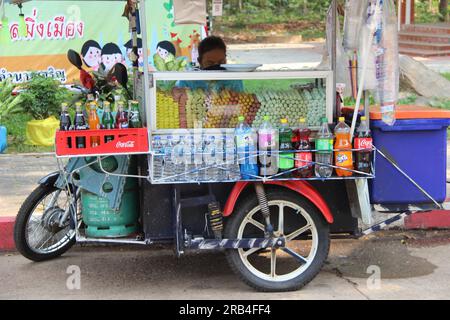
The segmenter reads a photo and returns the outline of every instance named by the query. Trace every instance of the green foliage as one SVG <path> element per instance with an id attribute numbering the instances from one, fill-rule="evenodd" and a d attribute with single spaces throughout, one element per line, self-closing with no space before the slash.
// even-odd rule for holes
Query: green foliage
<path id="1" fill-rule="evenodd" d="M 36 74 L 32 74 L 32 80 L 24 85 L 25 92 L 21 93 L 23 101 L 22 106 L 24 111 L 30 115 L 35 119 L 40 120 L 45 119 L 52 115 L 57 116 L 59 113 L 61 103 L 70 99 L 71 94 L 66 88 L 60 87 L 59 82 L 52 79 Z"/>
<path id="2" fill-rule="evenodd" d="M 17 113 L 19 114 L 9 115 L 5 116 L 2 121 L 2 125 L 7 128 L 8 136 L 8 149 L 5 151 L 8 153 L 20 153 L 43 152 L 49 152 L 53 151 L 53 147 L 42 147 L 26 145 L 26 126 L 28 121 L 33 120 L 33 118 L 31 115 L 23 113 Z"/>
<path id="3" fill-rule="evenodd" d="M 445 13 L 445 10 L 439 10 L 441 0 L 431 0 L 431 7 L 430 4 L 430 0 L 419 0 L 415 2 L 415 8 L 416 12 L 415 17 L 415 23 L 434 23 L 445 20 L 445 16 L 450 10 L 450 6 L 448 6 L 447 13 Z"/>
<path id="4" fill-rule="evenodd" d="M 398 103 L 400 105 L 410 105 L 415 103 L 417 99 L 417 96 L 415 94 L 411 94 L 404 98 L 399 100 Z"/>
<path id="5" fill-rule="evenodd" d="M 325 21 L 327 13 L 331 0 L 318 0 L 314 1 L 300 0 L 224 0 L 224 15 L 215 19 L 214 26 L 215 30 L 228 34 L 235 34 L 240 32 L 250 34 L 261 35 L 277 33 L 290 35 L 295 34 L 300 34 L 306 39 L 324 37 L 325 33 Z"/>
<path id="6" fill-rule="evenodd" d="M 450 99 L 435 99 L 429 102 L 432 107 L 446 109 L 450 110 Z"/>
<path id="7" fill-rule="evenodd" d="M 450 73 L 443 73 L 442 75 L 447 79 L 450 81 Z"/>

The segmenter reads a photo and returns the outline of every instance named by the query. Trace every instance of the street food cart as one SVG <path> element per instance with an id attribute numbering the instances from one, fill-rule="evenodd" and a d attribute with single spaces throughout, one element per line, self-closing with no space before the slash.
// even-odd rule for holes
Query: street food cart
<path id="1" fill-rule="evenodd" d="M 190 250 L 223 250 L 231 267 L 247 284 L 260 291 L 283 291 L 299 289 L 316 276 L 327 258 L 331 238 L 339 236 L 360 236 L 381 228 L 413 212 L 441 208 L 444 199 L 437 199 L 436 193 L 441 194 L 441 180 L 438 189 L 430 193 L 410 176 L 395 159 L 396 145 L 390 145 L 385 132 L 399 133 L 400 129 L 375 123 L 373 128 L 376 132 L 375 146 L 364 150 L 373 154 L 369 173 L 347 168 L 350 176 L 299 177 L 294 174 L 301 166 L 271 174 L 257 173 L 243 175 L 239 165 L 268 154 L 258 149 L 239 151 L 236 145 L 236 126 L 241 115 L 250 126 L 257 128 L 264 119 L 272 119 L 274 127 L 281 117 L 287 117 L 288 126 L 295 127 L 299 117 L 305 118 L 309 128 L 315 133 L 320 127 L 322 117 L 329 124 L 334 123 L 341 112 L 336 102 L 335 45 L 336 41 L 332 41 L 331 68 L 324 70 L 227 72 L 223 71 L 152 72 L 145 68 L 142 73 L 135 67 L 133 76 L 134 88 L 133 99 L 138 101 L 143 124 L 142 128 L 58 131 L 56 137 L 56 153 L 60 170 L 43 178 L 38 187 L 23 204 L 16 221 L 15 237 L 18 250 L 30 260 L 41 261 L 59 256 L 76 243 L 100 243 L 141 245 L 170 244 L 178 257 Z M 418 191 L 417 198 L 396 200 L 394 196 L 387 200 L 377 192 L 397 187 L 412 184 L 412 192 Z M 438 114 L 438 120 L 426 125 L 439 141 L 446 132 L 448 113 Z M 374 210 L 398 214 L 385 221 L 368 227 Z M 300 150 L 273 150 L 270 156 L 293 161 Z M 145 1 L 141 0 L 136 4 L 130 0 L 131 16 L 139 8 L 140 21 L 146 21 Z M 148 61 L 148 32 L 144 22 L 141 26 L 143 42 L 144 61 Z M 394 184 L 376 178 L 377 168 L 381 168 L 381 174 L 404 180 Z M 232 81 L 240 82 L 243 90 L 233 91 L 219 84 Z M 100 141 L 93 146 L 86 142 L 82 148 L 77 148 L 76 139 L 93 140 Z M 331 7 L 333 25 L 336 20 L 336 0 Z M 316 160 L 310 159 L 304 166 L 321 164 Z M 115 79 L 126 79 L 119 69 Z M 322 164 L 333 170 L 339 168 L 332 164 Z M 135 33 L 136 21 L 131 18 L 131 26 Z M 377 148 L 377 138 L 384 147 Z M 440 162 L 442 153 L 433 161 Z M 332 39 L 337 37 L 333 27 Z M 198 88 L 199 81 L 206 89 Z M 429 151 L 434 154 L 436 144 Z M 309 152 L 317 154 L 313 146 Z M 364 149 L 351 149 L 356 152 Z"/>

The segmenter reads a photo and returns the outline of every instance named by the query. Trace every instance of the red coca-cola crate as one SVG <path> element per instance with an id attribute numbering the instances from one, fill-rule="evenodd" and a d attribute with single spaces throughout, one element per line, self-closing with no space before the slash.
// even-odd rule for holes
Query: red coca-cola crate
<path id="1" fill-rule="evenodd" d="M 56 156 L 74 156 L 112 154 L 148 153 L 149 149 L 148 132 L 146 128 L 131 128 L 127 129 L 92 130 L 56 131 Z"/>

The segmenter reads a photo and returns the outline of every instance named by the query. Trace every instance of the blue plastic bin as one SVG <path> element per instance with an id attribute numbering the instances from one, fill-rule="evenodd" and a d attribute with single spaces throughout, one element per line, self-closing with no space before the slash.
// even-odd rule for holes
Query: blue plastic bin
<path id="1" fill-rule="evenodd" d="M 7 146 L 7 132 L 6 127 L 2 126 L 0 126 L 0 153 L 2 153 L 6 150 Z"/>
<path id="2" fill-rule="evenodd" d="M 426 191 L 438 202 L 444 202 L 446 198 L 447 132 L 447 128 L 450 124 L 450 119 L 410 119 L 406 120 L 399 120 L 391 127 L 379 120 L 371 121 L 371 126 L 374 144 L 379 150 L 392 159 L 397 165 Z M 370 183 L 372 204 L 416 204 L 433 202 L 425 195 L 385 159 L 377 154 L 375 170 L 376 178 Z"/>

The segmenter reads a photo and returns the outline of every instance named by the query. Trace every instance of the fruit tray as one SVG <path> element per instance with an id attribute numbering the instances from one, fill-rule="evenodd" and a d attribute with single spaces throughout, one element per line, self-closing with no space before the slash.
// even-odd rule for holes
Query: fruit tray
<path id="1" fill-rule="evenodd" d="M 131 128 L 127 129 L 92 130 L 56 131 L 55 149 L 57 157 L 96 155 L 127 154 L 141 154 L 149 152 L 148 132 L 147 128 Z"/>

